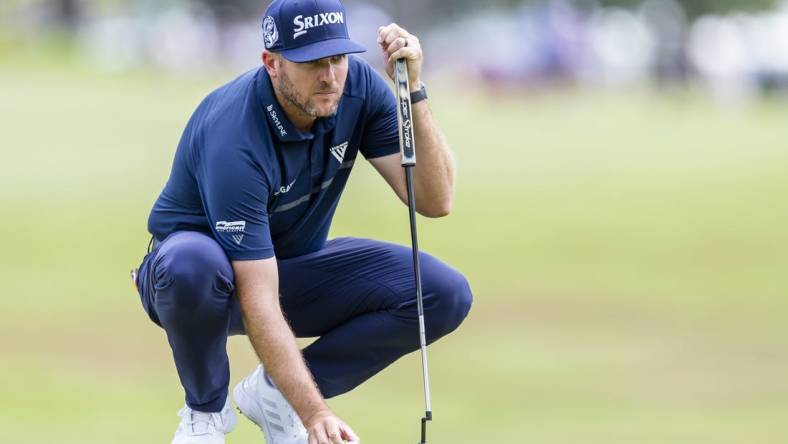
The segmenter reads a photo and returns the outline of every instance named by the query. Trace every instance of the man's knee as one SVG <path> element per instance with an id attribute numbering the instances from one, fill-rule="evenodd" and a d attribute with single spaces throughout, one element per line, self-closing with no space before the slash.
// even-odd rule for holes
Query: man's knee
<path id="1" fill-rule="evenodd" d="M 431 284 L 434 300 L 429 308 L 430 314 L 425 316 L 425 321 L 428 325 L 428 330 L 433 329 L 430 336 L 436 335 L 442 336 L 456 329 L 462 322 L 470 311 L 473 299 L 472 293 L 467 279 L 459 272 L 453 269 L 447 269 L 437 277 L 438 281 Z"/>
<path id="2" fill-rule="evenodd" d="M 162 246 L 162 250 L 155 266 L 156 311 L 176 310 L 195 313 L 201 310 L 213 310 L 227 299 L 233 290 L 233 275 L 232 268 L 225 254 L 214 240 L 207 236 L 194 233 L 180 238 L 175 237 Z"/>

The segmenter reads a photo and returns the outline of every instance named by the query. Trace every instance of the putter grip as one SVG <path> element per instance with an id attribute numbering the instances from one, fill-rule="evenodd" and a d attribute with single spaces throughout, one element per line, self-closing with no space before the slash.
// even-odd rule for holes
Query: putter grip
<path id="1" fill-rule="evenodd" d="M 405 59 L 398 59 L 395 63 L 395 79 L 398 103 L 399 140 L 403 166 L 412 166 L 416 164 L 415 145 L 410 96 L 410 92 L 407 63 Z"/>

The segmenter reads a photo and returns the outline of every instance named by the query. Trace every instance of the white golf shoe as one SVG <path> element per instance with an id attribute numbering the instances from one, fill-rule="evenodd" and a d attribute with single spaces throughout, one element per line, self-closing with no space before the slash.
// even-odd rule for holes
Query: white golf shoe
<path id="1" fill-rule="evenodd" d="M 225 444 L 225 434 L 233 430 L 237 420 L 237 416 L 232 407 L 229 392 L 227 398 L 224 408 L 219 412 L 203 412 L 197 411 L 185 406 L 177 413 L 181 420 L 171 444 Z"/>
<path id="2" fill-rule="evenodd" d="M 308 434 L 297 414 L 271 380 L 261 364 L 253 372 L 236 385 L 233 391 L 235 401 L 241 413 L 261 428 L 265 436 L 265 444 L 308 444 Z"/>

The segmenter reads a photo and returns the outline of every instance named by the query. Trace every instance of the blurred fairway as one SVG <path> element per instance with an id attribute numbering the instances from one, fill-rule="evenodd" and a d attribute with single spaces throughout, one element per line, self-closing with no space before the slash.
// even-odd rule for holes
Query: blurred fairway
<path id="1" fill-rule="evenodd" d="M 435 420 L 429 427 L 430 443 L 600 443 L 788 443 L 788 272 L 788 104 L 767 103 L 724 109 L 692 95 L 556 93 L 465 96 L 437 85 L 430 90 L 433 108 L 458 156 L 459 176 L 455 210 L 451 218 L 419 221 L 421 246 L 464 271 L 474 287 L 476 304 L 462 328 L 429 349 Z M 147 319 L 130 284 L 127 271 L 138 263 L 147 246 L 147 212 L 167 177 L 174 148 L 191 111 L 208 91 L 229 78 L 179 78 L 149 73 L 114 75 L 97 73 L 73 61 L 0 54 L 0 227 L 4 235 L 0 258 L 0 425 L 3 443 L 169 443 L 183 397 L 164 334 Z M 368 444 L 416 443 L 423 402 L 418 355 L 406 357 L 352 393 L 330 402 Z M 331 234 L 365 236 L 409 243 L 406 210 L 364 161 L 355 167 Z M 233 384 L 254 367 L 255 358 L 246 338 L 234 337 L 230 344 Z M 262 443 L 261 432 L 243 419 L 227 443 Z"/>

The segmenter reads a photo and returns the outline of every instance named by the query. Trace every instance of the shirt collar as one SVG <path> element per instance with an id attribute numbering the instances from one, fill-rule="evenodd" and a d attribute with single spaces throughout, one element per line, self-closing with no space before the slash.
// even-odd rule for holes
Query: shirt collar
<path id="1" fill-rule="evenodd" d="M 315 133 L 324 133 L 329 131 L 335 127 L 336 115 L 325 118 L 318 118 L 313 126 L 312 133 L 308 132 L 302 132 L 293 125 L 282 110 L 275 96 L 270 78 L 264 67 L 261 67 L 257 78 L 257 92 L 262 102 L 263 111 L 269 123 L 272 133 L 276 135 L 281 142 L 295 142 L 315 139 Z"/>

